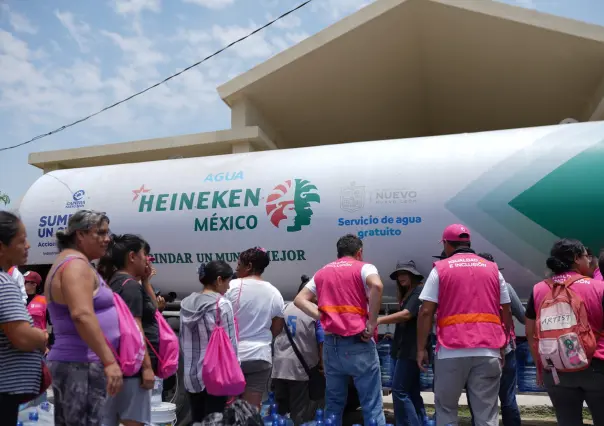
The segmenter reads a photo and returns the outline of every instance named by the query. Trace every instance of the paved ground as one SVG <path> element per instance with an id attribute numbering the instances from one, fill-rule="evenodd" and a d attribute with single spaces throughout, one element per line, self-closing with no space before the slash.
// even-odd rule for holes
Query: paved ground
<path id="1" fill-rule="evenodd" d="M 516 396 L 518 404 L 523 407 L 553 407 L 547 394 L 520 394 Z M 422 392 L 422 396 L 426 405 L 434 405 L 434 394 L 431 392 Z M 460 406 L 467 406 L 467 401 L 466 394 L 462 392 L 459 402 Z M 392 405 L 392 395 L 384 396 L 384 404 Z"/>
<path id="2" fill-rule="evenodd" d="M 551 402 L 547 394 L 518 394 L 517 399 L 521 412 L 523 426 L 542 426 L 557 425 Z M 470 415 L 467 406 L 467 399 L 465 393 L 462 393 L 459 401 L 460 409 L 460 425 L 470 425 Z M 422 396 L 428 411 L 431 415 L 434 411 L 434 394 L 431 392 L 422 392 Z M 392 395 L 384 396 L 384 405 L 386 416 L 392 418 L 393 414 Z M 584 425 L 593 425 L 588 412 L 584 409 L 584 418 L 590 419 L 585 421 Z"/>

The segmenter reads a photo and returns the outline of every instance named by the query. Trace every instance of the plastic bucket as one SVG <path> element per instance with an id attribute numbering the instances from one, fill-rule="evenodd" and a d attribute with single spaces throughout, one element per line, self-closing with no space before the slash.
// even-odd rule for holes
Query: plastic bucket
<path id="1" fill-rule="evenodd" d="M 171 403 L 163 402 L 161 404 L 155 405 L 151 407 L 151 422 L 153 426 L 175 426 L 177 421 L 176 410 L 176 405 Z"/>

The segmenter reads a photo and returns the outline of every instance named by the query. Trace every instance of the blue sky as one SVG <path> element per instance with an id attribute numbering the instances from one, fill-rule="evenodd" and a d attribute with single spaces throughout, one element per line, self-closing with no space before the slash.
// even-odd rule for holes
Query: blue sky
<path id="1" fill-rule="evenodd" d="M 298 4 L 301 0 L 103 0 L 75 2 L 71 0 L 0 0 L 0 146 L 13 145 L 68 123 L 129 95 L 200 59 Z M 230 128 L 230 113 L 215 91 L 217 86 L 362 7 L 373 0 L 315 0 L 309 6 L 232 49 L 226 51 L 197 68 L 140 97 L 68 130 L 14 150 L 0 152 L 0 192 L 9 194 L 14 207 L 27 189 L 43 173 L 27 163 L 28 153 Z M 504 2 L 584 21 L 604 25 L 604 0 L 506 0 Z"/>

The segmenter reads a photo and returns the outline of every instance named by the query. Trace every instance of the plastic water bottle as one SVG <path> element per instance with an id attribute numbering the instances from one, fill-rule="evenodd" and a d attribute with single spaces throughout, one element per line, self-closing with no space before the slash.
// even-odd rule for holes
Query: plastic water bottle
<path id="1" fill-rule="evenodd" d="M 379 358 L 381 375 L 382 387 L 390 388 L 392 385 L 392 377 L 391 373 L 392 369 L 392 361 L 391 354 L 392 340 L 389 338 L 384 338 L 379 344 L 378 342 L 377 349 Z"/>
<path id="2" fill-rule="evenodd" d="M 39 419 L 39 415 L 37 410 L 32 410 L 34 411 L 29 412 L 29 416 L 28 416 L 30 421 L 33 422 L 37 422 Z"/>
<path id="3" fill-rule="evenodd" d="M 331 418 L 327 418 L 325 421 L 325 426 L 334 426 L 335 423 L 334 422 Z"/>
<path id="4" fill-rule="evenodd" d="M 163 384 L 163 380 L 157 377 L 155 377 L 154 382 L 154 386 L 152 392 L 151 400 L 151 404 L 155 406 L 160 405 L 162 402 Z"/>
<path id="5" fill-rule="evenodd" d="M 324 413 L 322 409 L 317 409 L 314 420 L 310 422 L 306 423 L 306 426 L 321 426 L 325 425 L 324 420 Z"/>
<path id="6" fill-rule="evenodd" d="M 375 419 L 371 419 L 369 423 L 369 426 L 377 426 L 377 420 Z"/>
<path id="7" fill-rule="evenodd" d="M 274 403 L 270 405 L 270 408 L 269 413 L 267 416 L 263 417 L 263 422 L 265 426 L 273 426 L 274 422 L 278 421 L 279 417 L 278 412 L 278 404 Z"/>
<path id="8" fill-rule="evenodd" d="M 270 414 L 270 406 L 275 403 L 275 399 L 274 392 L 269 392 L 268 395 L 268 399 L 262 402 L 261 409 L 260 413 L 263 418 Z"/>

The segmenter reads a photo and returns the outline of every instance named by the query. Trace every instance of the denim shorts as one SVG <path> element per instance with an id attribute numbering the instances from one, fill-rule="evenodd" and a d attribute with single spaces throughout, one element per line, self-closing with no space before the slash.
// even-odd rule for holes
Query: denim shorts
<path id="1" fill-rule="evenodd" d="M 113 397 L 108 397 L 105 408 L 104 415 L 103 426 L 120 426 L 120 420 L 128 420 L 146 424 L 151 424 L 151 395 L 152 391 L 141 388 L 141 377 L 131 377 L 129 378 L 124 378 L 123 387 L 119 394 Z"/>

